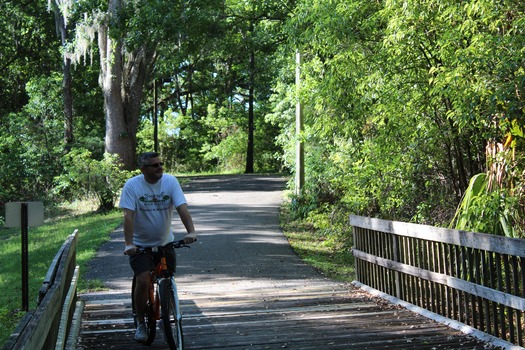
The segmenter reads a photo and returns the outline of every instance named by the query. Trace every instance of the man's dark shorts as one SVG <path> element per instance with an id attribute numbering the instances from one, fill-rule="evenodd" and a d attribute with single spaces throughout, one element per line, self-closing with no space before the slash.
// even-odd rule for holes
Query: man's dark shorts
<path id="1" fill-rule="evenodd" d="M 135 275 L 144 272 L 149 271 L 153 271 L 155 267 L 160 261 L 160 255 L 161 254 L 149 251 L 147 251 L 141 254 L 136 254 L 129 257 L 130 265 L 133 270 Z M 175 274 L 176 264 L 176 259 L 175 248 L 164 248 L 168 270 Z"/>

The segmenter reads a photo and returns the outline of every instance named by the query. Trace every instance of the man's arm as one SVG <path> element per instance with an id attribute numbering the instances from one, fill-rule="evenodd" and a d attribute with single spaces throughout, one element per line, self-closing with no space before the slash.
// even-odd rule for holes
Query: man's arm
<path id="1" fill-rule="evenodd" d="M 193 243 L 197 239 L 192 217 L 187 207 L 187 204 L 182 204 L 176 208 L 182 222 L 186 229 L 187 233 L 186 237 L 184 239 L 185 243 Z"/>
<path id="2" fill-rule="evenodd" d="M 136 252 L 136 248 L 133 242 L 134 223 L 135 217 L 135 211 L 128 209 L 124 209 L 124 222 L 123 226 L 125 242 L 125 248 L 124 252 L 128 255 L 134 255 Z"/>

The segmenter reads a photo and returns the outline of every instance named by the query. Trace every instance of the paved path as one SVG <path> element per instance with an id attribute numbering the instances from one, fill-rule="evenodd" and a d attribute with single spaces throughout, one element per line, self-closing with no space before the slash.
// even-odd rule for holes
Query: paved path
<path id="1" fill-rule="evenodd" d="M 483 349 L 484 345 L 447 328 L 404 310 L 379 304 L 349 285 L 329 280 L 304 263 L 294 254 L 279 227 L 278 214 L 286 179 L 279 177 L 250 175 L 195 177 L 184 188 L 197 229 L 200 233 L 198 242 L 189 249 L 179 249 L 177 279 L 183 312 L 186 349 L 387 349 Z M 121 230 L 116 230 L 107 244 L 102 247 L 87 274 L 87 278 L 100 279 L 110 290 L 80 295 L 87 302 L 77 349 L 159 349 L 166 347 L 159 338 L 149 348 L 134 342 L 129 300 L 131 273 L 126 257 L 122 255 L 123 237 Z"/>

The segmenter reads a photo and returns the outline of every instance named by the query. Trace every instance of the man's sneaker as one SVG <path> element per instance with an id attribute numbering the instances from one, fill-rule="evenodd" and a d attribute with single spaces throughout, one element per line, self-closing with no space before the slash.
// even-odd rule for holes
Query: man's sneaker
<path id="1" fill-rule="evenodd" d="M 162 333 L 162 338 L 165 343 L 167 343 L 167 341 L 164 327 L 162 318 L 161 320 L 159 320 L 158 324 L 160 331 L 161 335 Z"/>
<path id="2" fill-rule="evenodd" d="M 146 326 L 144 322 L 140 322 L 138 326 L 135 334 L 134 339 L 139 342 L 145 342 L 147 339 L 147 331 Z"/>

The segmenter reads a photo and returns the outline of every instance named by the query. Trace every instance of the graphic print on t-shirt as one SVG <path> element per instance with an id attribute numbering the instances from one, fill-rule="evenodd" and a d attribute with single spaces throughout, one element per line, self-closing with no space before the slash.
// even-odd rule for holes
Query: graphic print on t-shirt
<path id="1" fill-rule="evenodd" d="M 157 195 L 155 194 L 145 194 L 139 198 L 140 201 L 144 203 L 153 203 L 164 202 L 169 201 L 170 197 L 163 192 L 162 193 Z"/>
<path id="2" fill-rule="evenodd" d="M 151 212 L 152 211 L 161 211 L 168 210 L 171 205 L 171 197 L 164 192 L 159 193 L 161 194 L 145 194 L 139 198 L 141 205 L 139 205 L 139 210 Z"/>

